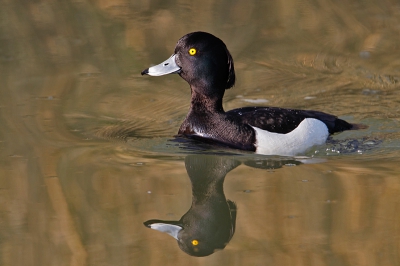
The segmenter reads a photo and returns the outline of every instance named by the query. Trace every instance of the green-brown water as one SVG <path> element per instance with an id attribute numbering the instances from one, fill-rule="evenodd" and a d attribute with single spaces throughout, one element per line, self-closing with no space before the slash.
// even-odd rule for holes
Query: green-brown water
<path id="1" fill-rule="evenodd" d="M 0 12 L 0 265 L 339 265 L 400 265 L 400 4 L 396 1 L 232 1 L 187 2 L 183 1 L 18 1 L 2 0 Z M 226 154 L 204 157 L 198 149 L 171 141 L 187 112 L 190 96 L 188 85 L 176 75 L 155 78 L 140 76 L 140 71 L 169 57 L 178 39 L 186 33 L 199 30 L 210 32 L 225 41 L 235 61 L 237 85 L 225 94 L 224 106 L 226 110 L 243 106 L 264 105 L 318 110 L 335 114 L 351 122 L 369 125 L 367 130 L 345 132 L 335 136 L 333 142 L 306 153 L 315 161 L 261 156 L 235 151 L 222 151 Z M 236 231 L 224 250 L 203 258 L 192 257 L 181 251 L 173 238 L 145 227 L 142 223 L 150 219 L 179 220 L 192 205 L 192 187 L 187 169 L 187 155 L 196 156 L 200 173 L 213 160 L 237 166 L 225 175 L 224 196 L 237 204 Z"/>

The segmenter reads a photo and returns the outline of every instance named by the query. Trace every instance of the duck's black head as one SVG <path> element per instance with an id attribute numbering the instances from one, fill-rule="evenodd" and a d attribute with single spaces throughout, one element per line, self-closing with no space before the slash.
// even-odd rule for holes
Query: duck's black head
<path id="1" fill-rule="evenodd" d="M 196 88 L 210 88 L 229 89 L 235 84 L 235 77 L 233 60 L 225 44 L 218 38 L 208 33 L 202 32 L 194 32 L 184 36 L 179 40 L 175 49 L 176 59 L 177 65 L 181 67 L 180 76 L 188 82 L 188 83 Z"/>
<path id="2" fill-rule="evenodd" d="M 199 93 L 209 96 L 217 95 L 222 97 L 225 90 L 231 88 L 235 82 L 235 76 L 233 60 L 226 46 L 223 41 L 211 34 L 204 32 L 193 32 L 182 37 L 176 44 L 174 55 L 167 60 L 157 66 L 151 67 L 143 71 L 141 75 L 146 74 L 157 76 L 173 73 L 177 73 L 185 80 L 189 83 L 192 89 Z"/>

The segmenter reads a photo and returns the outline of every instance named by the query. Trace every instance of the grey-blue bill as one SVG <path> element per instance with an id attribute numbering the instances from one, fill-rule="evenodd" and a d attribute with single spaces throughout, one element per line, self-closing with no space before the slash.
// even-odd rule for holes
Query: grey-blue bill
<path id="1" fill-rule="evenodd" d="M 181 71 L 181 68 L 177 65 L 175 59 L 177 54 L 173 54 L 172 56 L 163 62 L 157 65 L 151 67 L 142 71 L 141 74 L 144 75 L 146 74 L 152 76 L 160 76 L 169 74 L 178 73 Z"/>

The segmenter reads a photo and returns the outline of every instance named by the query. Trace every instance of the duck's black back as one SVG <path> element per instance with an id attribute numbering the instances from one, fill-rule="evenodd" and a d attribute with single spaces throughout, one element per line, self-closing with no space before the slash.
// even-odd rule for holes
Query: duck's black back
<path id="1" fill-rule="evenodd" d="M 352 129 L 353 125 L 336 117 L 336 116 L 317 111 L 306 110 L 286 109 L 275 107 L 243 107 L 226 112 L 227 115 L 233 117 L 240 118 L 242 123 L 250 125 L 271 132 L 287 134 L 296 128 L 305 118 L 314 118 L 323 122 L 328 128 L 330 134 L 347 130 Z"/>

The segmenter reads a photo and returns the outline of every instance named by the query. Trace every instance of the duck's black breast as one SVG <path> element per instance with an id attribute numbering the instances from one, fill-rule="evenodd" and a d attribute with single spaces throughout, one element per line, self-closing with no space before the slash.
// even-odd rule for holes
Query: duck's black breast
<path id="1" fill-rule="evenodd" d="M 244 150 L 255 151 L 255 142 L 256 142 L 254 129 L 250 125 L 242 123 L 240 116 L 230 116 L 225 113 L 219 113 L 203 112 L 191 111 L 188 115 L 178 131 L 178 135 L 183 135 L 194 139 L 198 139 L 204 142 L 215 143 L 221 144 L 230 147 Z"/>
<path id="2" fill-rule="evenodd" d="M 343 120 L 337 118 L 336 116 L 317 111 L 305 110 L 287 109 L 275 107 L 243 107 L 226 112 L 227 117 L 233 117 L 238 120 L 243 124 L 247 124 L 271 132 L 286 134 L 294 130 L 305 118 L 314 118 L 323 122 L 327 127 L 330 134 L 351 129 L 352 125 Z"/>

